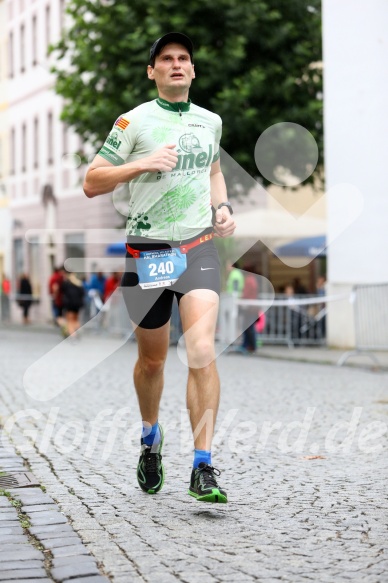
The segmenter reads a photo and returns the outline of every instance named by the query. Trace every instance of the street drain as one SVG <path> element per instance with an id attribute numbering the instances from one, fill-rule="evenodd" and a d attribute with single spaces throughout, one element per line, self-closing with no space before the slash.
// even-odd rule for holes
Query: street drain
<path id="1" fill-rule="evenodd" d="M 0 475 L 0 488 L 12 488 L 33 487 L 37 487 L 41 486 L 33 474 L 29 472 L 24 472 L 22 473 L 6 474 Z"/>

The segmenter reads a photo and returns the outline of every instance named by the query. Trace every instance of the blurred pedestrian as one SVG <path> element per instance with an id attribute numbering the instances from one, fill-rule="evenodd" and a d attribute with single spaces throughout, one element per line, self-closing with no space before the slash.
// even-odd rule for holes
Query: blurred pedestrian
<path id="1" fill-rule="evenodd" d="M 65 311 L 66 323 L 66 335 L 71 336 L 75 334 L 80 327 L 79 313 L 84 304 L 84 297 L 85 293 L 82 281 L 73 273 L 65 274 L 65 278 L 62 283 L 61 288 L 63 300 L 63 306 Z"/>
<path id="2" fill-rule="evenodd" d="M 2 275 L 1 296 L 1 319 L 4 321 L 8 321 L 10 317 L 10 296 L 11 286 L 9 278 L 4 274 Z"/>
<path id="3" fill-rule="evenodd" d="M 64 280 L 64 275 L 65 271 L 63 266 L 54 267 L 54 271 L 50 278 L 48 283 L 49 293 L 51 297 L 52 307 L 52 311 L 53 319 L 55 324 L 62 328 L 65 326 L 65 319 L 63 316 L 63 302 L 62 291 L 61 287 Z"/>
<path id="4" fill-rule="evenodd" d="M 256 332 L 255 328 L 256 318 L 253 319 L 253 316 L 258 316 L 258 310 L 257 306 L 245 306 L 244 311 L 243 326 L 244 330 L 242 347 L 243 351 L 250 353 L 254 353 L 256 349 Z M 249 272 L 245 274 L 244 287 L 242 293 L 242 299 L 257 299 L 259 289 L 258 286 L 257 278 L 254 273 L 254 266 L 250 264 L 244 265 L 244 271 Z"/>
<path id="5" fill-rule="evenodd" d="M 117 272 L 113 272 L 110 277 L 107 278 L 105 282 L 104 288 L 103 301 L 105 303 L 117 288 L 119 285 L 121 277 L 121 274 Z"/>
<path id="6" fill-rule="evenodd" d="M 302 295 L 307 294 L 307 290 L 305 286 L 302 283 L 300 278 L 299 277 L 295 277 L 292 284 L 294 291 L 294 293 L 297 295 Z"/>
<path id="7" fill-rule="evenodd" d="M 234 266 L 231 262 L 227 262 L 227 271 L 226 292 L 231 294 L 235 294 L 237 297 L 241 297 L 244 287 L 244 275 L 242 271 Z"/>
<path id="8" fill-rule="evenodd" d="M 29 311 L 32 304 L 32 286 L 29 278 L 26 273 L 21 274 L 19 279 L 17 292 L 19 297 L 18 300 L 18 305 L 22 308 L 23 314 L 23 323 L 26 325 L 30 323 L 29 316 Z"/>
<path id="9" fill-rule="evenodd" d="M 316 291 L 317 295 L 321 295 L 322 296 L 326 295 L 327 291 L 327 289 L 326 291 L 327 285 L 326 279 L 324 276 L 320 276 L 317 278 L 316 285 Z"/>
<path id="10" fill-rule="evenodd" d="M 99 297 L 101 301 L 103 301 L 105 285 L 106 281 L 106 276 L 102 273 L 104 272 L 98 271 L 100 272 L 93 273 L 91 276 L 89 283 L 89 290 L 95 290 L 98 294 Z"/>

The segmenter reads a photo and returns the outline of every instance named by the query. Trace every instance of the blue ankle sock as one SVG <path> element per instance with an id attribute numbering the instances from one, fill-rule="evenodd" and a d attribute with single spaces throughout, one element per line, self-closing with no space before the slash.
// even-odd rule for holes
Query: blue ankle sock
<path id="1" fill-rule="evenodd" d="M 160 443 L 161 437 L 161 435 L 158 422 L 157 421 L 154 425 L 150 426 L 151 425 L 145 426 L 143 422 L 143 426 L 142 435 L 143 441 L 144 443 L 149 446 Z"/>
<path id="2" fill-rule="evenodd" d="M 211 465 L 211 451 L 194 449 L 194 459 L 193 466 L 195 470 L 201 462 Z"/>

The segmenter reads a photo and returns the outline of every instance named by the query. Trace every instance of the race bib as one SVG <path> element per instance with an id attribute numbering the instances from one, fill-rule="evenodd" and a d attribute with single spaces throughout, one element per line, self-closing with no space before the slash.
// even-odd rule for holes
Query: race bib
<path id="1" fill-rule="evenodd" d="M 177 248 L 153 251 L 141 251 L 140 256 L 136 261 L 137 271 L 141 288 L 145 289 L 170 286 L 174 284 L 187 268 L 187 257 Z"/>

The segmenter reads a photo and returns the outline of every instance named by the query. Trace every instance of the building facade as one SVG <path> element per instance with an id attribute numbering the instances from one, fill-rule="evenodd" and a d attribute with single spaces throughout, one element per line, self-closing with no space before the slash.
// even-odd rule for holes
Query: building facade
<path id="1" fill-rule="evenodd" d="M 50 299 L 48 293 L 48 280 L 55 265 L 63 264 L 67 257 L 83 258 L 84 271 L 99 267 L 97 258 L 104 256 L 106 245 L 91 240 L 89 233 L 91 229 L 113 229 L 123 225 L 123 217 L 116 212 L 109 195 L 90 200 L 83 193 L 82 184 L 87 165 L 81 165 L 77 153 L 84 148 L 78 136 L 60 120 L 63 101 L 54 91 L 55 80 L 50 70 L 54 57 L 49 55 L 49 46 L 59 40 L 66 23 L 65 0 L 1 0 L 1 5 L 5 16 L 8 63 L 7 68 L 7 140 L 6 180 L 12 224 L 10 265 L 13 289 L 16 289 L 18 276 L 24 272 L 29 275 L 35 296 L 40 300 L 34 312 L 35 318 L 44 321 L 50 318 Z"/>

